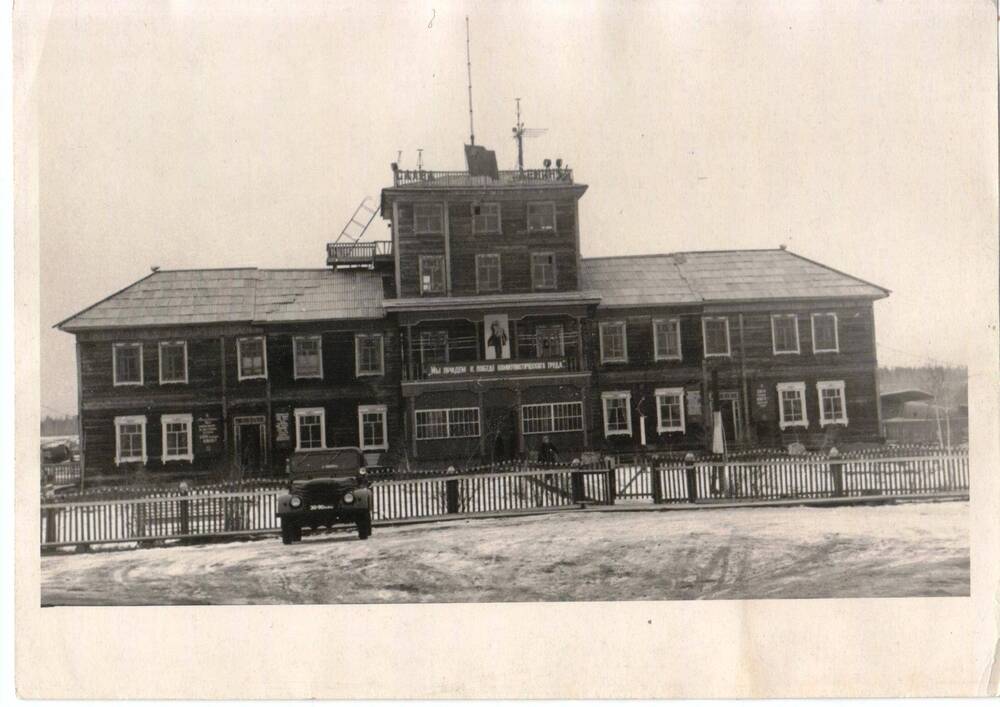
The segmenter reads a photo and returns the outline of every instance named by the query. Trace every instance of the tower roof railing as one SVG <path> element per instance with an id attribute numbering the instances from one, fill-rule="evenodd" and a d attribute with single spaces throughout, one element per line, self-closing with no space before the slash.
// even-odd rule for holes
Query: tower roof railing
<path id="1" fill-rule="evenodd" d="M 414 170 L 394 169 L 394 186 L 484 186 L 552 183 L 573 184 L 573 176 L 571 168 L 560 168 L 513 170 L 498 170 L 496 180 L 491 176 L 473 175 L 466 171 L 446 171 L 418 169 Z"/>

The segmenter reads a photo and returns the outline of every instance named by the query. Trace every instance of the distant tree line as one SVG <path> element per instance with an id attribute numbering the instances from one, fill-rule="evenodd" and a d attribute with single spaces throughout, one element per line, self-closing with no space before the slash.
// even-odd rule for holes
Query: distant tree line
<path id="1" fill-rule="evenodd" d="M 879 378 L 880 393 L 892 392 L 907 389 L 918 389 L 934 395 L 936 405 L 951 407 L 968 404 L 968 371 L 966 367 L 934 365 L 936 366 L 919 366 L 879 367 Z"/>
<path id="2" fill-rule="evenodd" d="M 77 415 L 70 415 L 57 417 L 46 415 L 41 419 L 41 436 L 77 435 L 78 431 L 78 420 Z"/>

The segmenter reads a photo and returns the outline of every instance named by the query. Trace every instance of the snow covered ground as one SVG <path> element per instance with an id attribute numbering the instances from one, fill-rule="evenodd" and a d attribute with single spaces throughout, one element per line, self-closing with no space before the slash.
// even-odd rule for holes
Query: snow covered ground
<path id="1" fill-rule="evenodd" d="M 465 520 L 375 530 L 371 540 L 359 541 L 354 533 L 338 532 L 309 536 L 300 544 L 286 547 L 277 539 L 42 557 L 42 600 L 44 604 L 326 603 L 779 598 L 919 596 L 957 596 L 969 594 L 968 503 L 952 502 L 829 508 L 760 508 L 654 512 L 569 512 L 521 518 Z"/>

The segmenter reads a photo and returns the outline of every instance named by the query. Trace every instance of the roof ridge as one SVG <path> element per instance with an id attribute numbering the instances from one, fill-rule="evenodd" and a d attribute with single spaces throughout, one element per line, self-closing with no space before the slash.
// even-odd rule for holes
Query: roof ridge
<path id="1" fill-rule="evenodd" d="M 610 256 L 595 256 L 583 257 L 582 260 L 602 260 L 625 259 L 631 259 L 655 257 L 673 257 L 679 255 L 708 254 L 734 253 L 763 252 L 776 252 L 785 251 L 785 249 L 779 248 L 755 248 L 741 249 L 737 248 L 735 249 L 693 250 L 656 253 L 635 254 Z"/>

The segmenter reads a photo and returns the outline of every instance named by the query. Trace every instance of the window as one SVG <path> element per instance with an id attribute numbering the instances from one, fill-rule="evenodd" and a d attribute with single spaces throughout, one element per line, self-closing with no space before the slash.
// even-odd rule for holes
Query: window
<path id="1" fill-rule="evenodd" d="M 564 330 L 561 324 L 553 325 L 540 325 L 535 328 L 536 350 L 536 354 L 538 358 L 561 357 L 564 355 Z"/>
<path id="2" fill-rule="evenodd" d="M 552 403 L 530 404 L 522 406 L 522 434 L 538 434 L 558 432 L 583 431 L 583 408 L 581 402 L 565 402 L 563 403 Z"/>
<path id="3" fill-rule="evenodd" d="M 684 388 L 662 388 L 655 391 L 657 407 L 657 432 L 685 432 L 684 407 Z"/>
<path id="4" fill-rule="evenodd" d="M 437 294 L 444 293 L 445 289 L 445 281 L 444 256 L 431 256 L 423 255 L 419 257 L 419 265 L 420 287 L 421 294 Z"/>
<path id="5" fill-rule="evenodd" d="M 554 253 L 534 253 L 531 255 L 532 277 L 532 284 L 534 289 L 556 289 L 556 262 Z"/>
<path id="6" fill-rule="evenodd" d="M 162 435 L 163 461 L 180 460 L 193 461 L 192 433 L 192 415 L 188 414 L 161 415 Z"/>
<path id="7" fill-rule="evenodd" d="M 443 209 L 441 204 L 416 204 L 414 207 L 414 232 L 418 234 L 443 233 Z"/>
<path id="8" fill-rule="evenodd" d="M 527 222 L 529 231 L 551 231 L 555 230 L 555 203 L 528 203 L 527 208 Z"/>
<path id="9" fill-rule="evenodd" d="M 680 341 L 680 321 L 676 318 L 666 320 L 653 320 L 654 346 L 654 360 L 682 360 Z"/>
<path id="10" fill-rule="evenodd" d="M 779 404 L 779 427 L 783 430 L 789 427 L 799 426 L 808 428 L 808 422 L 805 403 L 805 384 L 800 382 L 782 383 L 777 384 Z"/>
<path id="11" fill-rule="evenodd" d="M 486 203 L 482 204 L 473 204 L 472 208 L 473 226 L 474 233 L 479 234 L 496 234 L 501 232 L 500 204 L 496 203 Z"/>
<path id="12" fill-rule="evenodd" d="M 708 357 L 713 356 L 731 356 L 728 320 L 726 317 L 704 317 L 702 321 L 703 327 L 704 355 Z"/>
<path id="13" fill-rule="evenodd" d="M 845 385 L 843 381 L 819 381 L 817 387 L 819 396 L 820 418 L 821 426 L 832 424 L 848 424 L 846 409 Z"/>
<path id="14" fill-rule="evenodd" d="M 476 272 L 477 292 L 494 292 L 501 290 L 501 258 L 499 254 L 480 254 L 476 256 Z"/>
<path id="15" fill-rule="evenodd" d="M 140 462 L 145 463 L 147 459 L 145 438 L 146 426 L 146 416 L 123 416 L 114 418 L 116 434 L 116 451 L 115 464 L 130 462 Z"/>
<path id="16" fill-rule="evenodd" d="M 618 322 L 604 322 L 599 325 L 601 363 L 627 362 L 626 323 L 622 321 Z"/>
<path id="17" fill-rule="evenodd" d="M 383 362 L 383 336 L 380 332 L 371 334 L 356 334 L 355 339 L 356 367 L 356 377 L 382 375 L 384 371 Z"/>
<path id="18" fill-rule="evenodd" d="M 839 352 L 838 316 L 834 313 L 814 313 L 811 317 L 813 348 L 814 353 Z"/>
<path id="19" fill-rule="evenodd" d="M 358 407 L 358 417 L 360 446 L 362 450 L 384 450 L 388 449 L 387 436 L 387 409 L 385 405 L 363 405 Z"/>
<path id="20" fill-rule="evenodd" d="M 113 347 L 113 382 L 114 386 L 125 385 L 143 385 L 142 349 L 142 343 L 115 343 Z"/>
<path id="21" fill-rule="evenodd" d="M 796 354 L 800 352 L 797 314 L 777 314 L 771 316 L 771 322 L 773 349 L 773 354 Z"/>
<path id="22" fill-rule="evenodd" d="M 259 337 L 237 339 L 238 369 L 238 376 L 239 380 L 267 378 L 267 364 L 265 338 L 261 336 Z"/>
<path id="23" fill-rule="evenodd" d="M 454 409 L 416 410 L 416 439 L 421 440 L 472 437 L 478 437 L 480 433 L 480 412 L 478 408 L 452 408 Z"/>
<path id="24" fill-rule="evenodd" d="M 174 383 L 188 383 L 187 362 L 187 347 L 184 341 L 176 342 L 159 342 L 159 384 Z"/>
<path id="25" fill-rule="evenodd" d="M 606 437 L 616 435 L 631 436 L 630 392 L 607 392 L 602 394 L 602 402 L 604 417 L 604 433 Z"/>
<path id="26" fill-rule="evenodd" d="M 448 336 L 447 331 L 441 330 L 436 331 L 422 331 L 420 335 L 420 343 L 421 359 L 424 364 L 435 363 L 447 363 L 449 359 Z"/>
<path id="27" fill-rule="evenodd" d="M 322 336 L 317 336 L 293 337 L 293 374 L 295 379 L 318 378 L 323 378 L 322 355 Z"/>
<path id="28" fill-rule="evenodd" d="M 312 449 L 322 449 L 326 447 L 325 432 L 325 408 L 299 408 L 294 411 L 296 426 L 296 451 Z"/>

